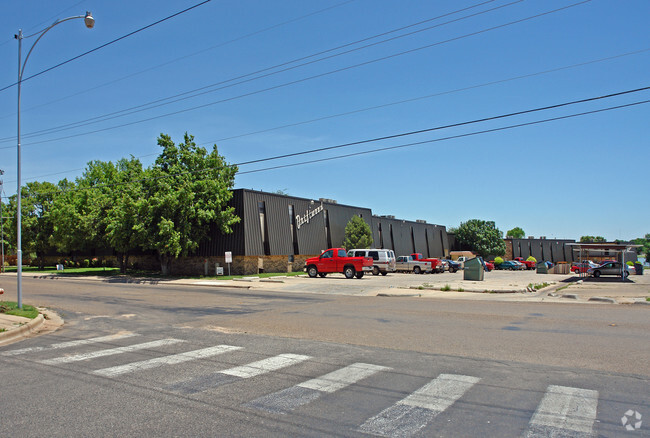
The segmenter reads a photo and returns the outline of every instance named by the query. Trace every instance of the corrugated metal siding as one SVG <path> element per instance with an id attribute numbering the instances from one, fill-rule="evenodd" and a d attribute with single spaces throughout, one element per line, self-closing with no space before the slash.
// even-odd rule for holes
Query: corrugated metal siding
<path id="1" fill-rule="evenodd" d="M 383 240 L 383 247 L 394 250 L 397 255 L 408 255 L 414 252 L 422 253 L 424 256 L 437 257 L 443 257 L 445 254 L 445 248 L 449 248 L 448 238 L 445 227 L 437 225 L 376 216 L 374 215 L 372 227 L 376 245 L 379 245 L 379 228 L 381 224 Z M 391 240 L 390 233 L 392 229 L 393 240 Z M 415 248 L 412 247 L 415 242 Z"/>
<path id="2" fill-rule="evenodd" d="M 233 226 L 233 233 L 227 234 L 222 234 L 215 225 L 210 225 L 209 238 L 200 243 L 196 255 L 201 256 L 223 256 L 226 251 L 232 251 L 233 255 L 245 255 L 244 238 L 245 220 L 242 199 L 243 201 L 242 193 L 238 190 L 233 190 L 233 196 L 228 205 L 235 208 L 235 213 L 241 220 L 241 222 Z"/>

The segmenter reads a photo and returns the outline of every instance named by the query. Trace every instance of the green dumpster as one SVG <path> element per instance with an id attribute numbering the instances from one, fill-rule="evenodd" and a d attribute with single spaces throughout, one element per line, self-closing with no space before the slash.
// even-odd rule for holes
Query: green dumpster
<path id="1" fill-rule="evenodd" d="M 540 262 L 538 263 L 537 264 L 537 274 L 548 274 L 548 264 L 547 266 L 546 262 Z"/>
<path id="2" fill-rule="evenodd" d="M 482 261 L 478 257 L 469 260 L 465 262 L 464 267 L 464 280 L 483 281 L 484 279 L 484 267 Z"/>

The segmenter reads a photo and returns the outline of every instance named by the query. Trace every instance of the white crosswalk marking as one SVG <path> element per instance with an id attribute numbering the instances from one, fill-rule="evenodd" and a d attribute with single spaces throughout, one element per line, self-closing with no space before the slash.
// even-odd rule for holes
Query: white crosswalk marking
<path id="1" fill-rule="evenodd" d="M 67 363 L 86 360 L 113 355 L 131 352 L 146 349 L 153 348 L 180 343 L 185 341 L 178 339 L 164 339 L 140 344 L 101 350 L 93 352 L 69 356 L 64 356 L 56 358 L 40 361 L 40 363 L 51 365 Z"/>
<path id="2" fill-rule="evenodd" d="M 360 426 L 360 430 L 364 432 L 382 436 L 396 436 L 405 437 L 412 436 L 425 426 L 438 415 L 449 407 L 465 394 L 476 383 L 481 380 L 475 377 L 459 375 L 441 374 L 440 376 L 402 400 L 373 417 Z"/>
<path id="3" fill-rule="evenodd" d="M 296 364 L 311 358 L 310 356 L 291 354 L 282 354 L 275 357 L 258 361 L 245 365 L 221 371 L 218 373 L 246 379 L 244 378 L 249 378 Z"/>
<path id="4" fill-rule="evenodd" d="M 0 353 L 2 356 L 13 356 L 33 352 L 41 351 L 51 349 L 57 349 L 68 348 L 85 345 L 96 343 L 109 342 L 120 339 L 127 338 L 140 335 L 134 333 L 124 332 L 106 336 L 85 339 L 52 344 L 46 347 L 33 347 L 14 350 L 7 351 Z"/>
<path id="5" fill-rule="evenodd" d="M 114 377 L 122 374 L 149 369 L 165 365 L 172 365 L 189 361 L 210 357 L 221 354 L 242 349 L 242 347 L 224 345 L 212 347 L 163 357 L 136 362 L 120 366 L 111 367 L 94 371 L 95 374 L 107 377 Z"/>
<path id="6" fill-rule="evenodd" d="M 201 392 L 242 379 L 247 379 L 274 371 L 300 363 L 311 358 L 310 356 L 291 354 L 282 354 L 277 356 L 224 370 L 198 376 L 188 380 L 179 382 L 165 387 L 165 389 L 186 394 L 193 394 Z"/>
<path id="7" fill-rule="evenodd" d="M 580 437 L 580 438 L 593 436 L 593 425 L 596 419 L 598 399 L 598 392 L 593 390 L 551 385 L 544 396 L 530 422 L 528 431 L 525 435 L 526 438 L 535 438 L 563 436 Z"/>
<path id="8" fill-rule="evenodd" d="M 298 407 L 309 403 L 319 398 L 322 394 L 331 393 L 344 388 L 372 375 L 378 372 L 392 369 L 387 367 L 362 363 L 356 363 L 346 367 L 324 375 L 318 378 L 312 379 L 281 391 L 264 396 L 253 401 L 247 404 L 247 406 L 271 412 L 284 414 Z"/>
<path id="9" fill-rule="evenodd" d="M 381 366 L 362 363 L 356 363 L 349 366 L 314 379 L 299 384 L 296 386 L 312 389 L 323 392 L 331 393 L 343 388 L 380 371 L 389 370 L 392 368 Z"/>

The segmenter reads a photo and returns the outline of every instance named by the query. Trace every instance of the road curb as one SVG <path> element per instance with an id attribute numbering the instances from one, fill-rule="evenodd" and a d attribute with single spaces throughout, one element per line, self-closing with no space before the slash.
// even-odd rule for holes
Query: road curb
<path id="1" fill-rule="evenodd" d="M 603 297 L 591 297 L 587 300 L 590 301 L 604 302 L 607 303 L 616 304 L 617 302 L 617 301 L 611 298 Z"/>
<path id="2" fill-rule="evenodd" d="M 5 332 L 0 333 L 0 345 L 3 344 L 12 342 L 20 338 L 24 337 L 33 332 L 39 329 L 44 322 L 44 318 L 43 314 L 39 313 L 39 315 L 35 318 L 29 322 L 17 328 L 9 330 Z"/>

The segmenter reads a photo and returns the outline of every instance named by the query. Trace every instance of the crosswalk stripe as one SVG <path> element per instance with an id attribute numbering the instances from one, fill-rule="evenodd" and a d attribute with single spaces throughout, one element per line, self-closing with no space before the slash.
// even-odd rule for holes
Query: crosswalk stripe
<path id="1" fill-rule="evenodd" d="M 247 406 L 271 412 L 284 414 L 298 407 L 314 401 L 326 393 L 332 393 L 353 384 L 378 372 L 392 369 L 388 367 L 362 363 L 356 363 L 324 375 L 318 378 L 312 379 L 294 386 L 259 398 L 245 405 Z"/>
<path id="2" fill-rule="evenodd" d="M 6 356 L 13 356 L 33 352 L 41 351 L 51 349 L 58 349 L 67 348 L 97 343 L 108 342 L 140 335 L 133 333 L 116 333 L 118 334 L 72 341 L 68 341 L 60 343 L 52 344 L 46 347 L 32 347 L 2 352 L 1 355 Z"/>
<path id="3" fill-rule="evenodd" d="M 390 370 L 391 368 L 382 366 L 362 363 L 356 363 L 314 379 L 298 384 L 298 386 L 328 393 L 332 393 L 380 371 Z"/>
<path id="4" fill-rule="evenodd" d="M 178 339 L 166 339 L 144 343 L 127 346 L 101 350 L 93 352 L 69 356 L 64 356 L 56 358 L 40 361 L 40 363 L 50 365 L 68 363 L 86 360 L 113 355 L 131 352 L 145 349 L 161 347 L 162 346 L 171 345 L 185 341 Z"/>
<path id="5" fill-rule="evenodd" d="M 467 392 L 473 385 L 481 380 L 475 377 L 459 375 L 442 374 L 410 395 L 365 422 L 359 429 L 363 432 L 384 436 L 394 436 L 407 437 L 415 434 L 437 416 L 448 408 Z"/>
<path id="6" fill-rule="evenodd" d="M 594 390 L 551 385 L 547 390 L 529 424 L 529 428 L 525 436 L 527 438 L 540 437 L 570 436 L 575 437 L 590 437 L 593 433 L 593 425 L 596 419 L 598 399 L 598 392 Z"/>
<path id="7" fill-rule="evenodd" d="M 242 349 L 243 347 L 224 345 L 211 347 L 178 354 L 161 357 L 103 369 L 94 371 L 94 374 L 106 377 L 114 377 L 119 375 L 136 371 L 144 370 L 166 365 L 172 365 L 189 361 L 210 357 L 221 354 Z"/>
<path id="8" fill-rule="evenodd" d="M 258 361 L 245 365 L 221 371 L 219 373 L 236 377 L 244 378 L 248 378 L 293 365 L 311 358 L 310 356 L 291 354 L 282 354 L 274 357 Z"/>
<path id="9" fill-rule="evenodd" d="M 239 379 L 246 379 L 284 368 L 302 362 L 311 358 L 310 356 L 291 354 L 282 354 L 277 356 L 248 364 L 196 377 L 189 380 L 176 383 L 165 388 L 168 390 L 190 394 L 201 392 Z"/>

